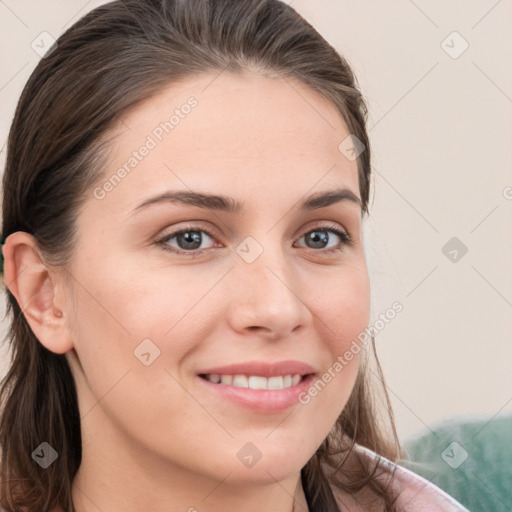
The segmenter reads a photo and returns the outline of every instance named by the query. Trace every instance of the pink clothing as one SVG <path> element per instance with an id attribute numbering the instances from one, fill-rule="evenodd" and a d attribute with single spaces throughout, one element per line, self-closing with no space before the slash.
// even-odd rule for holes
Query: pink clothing
<path id="1" fill-rule="evenodd" d="M 392 486 L 393 491 L 399 495 L 395 506 L 398 511 L 403 512 L 469 512 L 466 508 L 442 490 L 422 477 L 401 466 L 381 457 L 381 467 L 386 470 L 387 477 L 393 468 L 395 471 Z M 368 512 L 368 508 L 364 508 L 355 501 L 348 503 L 346 498 L 342 498 L 341 493 L 337 488 L 331 487 L 340 510 L 354 512 Z M 376 453 L 364 447 L 356 445 L 356 450 L 367 459 L 369 464 L 375 461 L 377 457 Z"/>

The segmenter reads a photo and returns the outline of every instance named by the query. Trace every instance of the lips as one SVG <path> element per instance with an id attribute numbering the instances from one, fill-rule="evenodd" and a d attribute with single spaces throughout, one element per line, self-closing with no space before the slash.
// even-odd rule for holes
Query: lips
<path id="1" fill-rule="evenodd" d="M 283 361 L 274 363 L 260 362 L 248 362 L 218 367 L 208 368 L 198 373 L 201 375 L 210 375 L 214 374 L 223 375 L 235 375 L 258 376 L 269 378 L 270 377 L 292 375 L 305 375 L 315 373 L 315 369 L 308 364 L 296 361 Z"/>
<path id="2" fill-rule="evenodd" d="M 197 374 L 204 386 L 217 397 L 259 412 L 270 413 L 280 412 L 298 403 L 298 396 L 307 389 L 314 379 L 315 369 L 308 364 L 296 361 L 283 361 L 274 363 L 250 362 L 206 369 Z"/>

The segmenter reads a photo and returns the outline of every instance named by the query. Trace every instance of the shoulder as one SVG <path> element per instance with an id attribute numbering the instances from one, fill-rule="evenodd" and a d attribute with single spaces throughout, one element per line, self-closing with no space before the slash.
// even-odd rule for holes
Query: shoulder
<path id="1" fill-rule="evenodd" d="M 355 449 L 360 460 L 370 467 L 374 467 L 377 462 L 379 466 L 379 471 L 376 477 L 385 484 L 391 479 L 391 491 L 397 496 L 396 509 L 405 512 L 469 512 L 466 508 L 442 490 L 424 478 L 360 445 L 356 445 Z M 369 508 L 363 508 L 362 503 L 372 503 L 373 490 L 365 489 L 356 496 L 351 496 L 332 484 L 330 485 L 337 503 L 341 507 L 350 506 L 350 510 L 365 511 Z M 379 511 L 378 507 L 373 506 L 372 510 Z M 373 497 L 373 503 L 375 503 L 375 497 Z"/>

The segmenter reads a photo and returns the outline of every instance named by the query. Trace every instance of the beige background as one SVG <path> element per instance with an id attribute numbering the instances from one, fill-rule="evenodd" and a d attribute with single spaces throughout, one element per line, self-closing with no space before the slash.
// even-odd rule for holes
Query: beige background
<path id="1" fill-rule="evenodd" d="M 405 309 L 378 334 L 377 343 L 395 411 L 399 433 L 406 437 L 448 418 L 492 418 L 512 413 L 512 329 L 512 76 L 512 2 L 504 0 L 440 1 L 294 0 L 289 2 L 325 36 L 352 64 L 371 106 L 370 133 L 373 145 L 375 194 L 367 227 L 369 264 L 371 272 L 374 320 L 398 299 Z M 56 38 L 84 13 L 105 2 L 80 0 L 4 0 L 0 2 L 1 77 L 0 82 L 2 169 L 5 157 L 5 140 L 19 94 L 39 58 L 30 45 L 44 30 Z M 457 237 L 469 250 L 454 263 L 441 250 L 452 237 Z M 452 58 L 463 48 L 464 39 L 470 45 L 458 58 Z M 3 372 L 8 361 L 4 355 L 1 367 Z"/>

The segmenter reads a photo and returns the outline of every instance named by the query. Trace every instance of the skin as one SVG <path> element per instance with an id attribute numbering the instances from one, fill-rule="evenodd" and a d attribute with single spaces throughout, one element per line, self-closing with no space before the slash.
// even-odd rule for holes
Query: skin
<path id="1" fill-rule="evenodd" d="M 361 230 L 361 208 L 348 200 L 305 213 L 296 209 L 299 201 L 313 193 L 346 187 L 359 197 L 357 162 L 348 160 L 337 148 L 349 133 L 340 113 L 323 96 L 297 81 L 247 72 L 242 76 L 222 72 L 196 77 L 171 86 L 133 109 L 111 131 L 115 136 L 102 183 L 124 163 L 161 121 L 193 95 L 199 103 L 103 200 L 95 198 L 92 190 L 78 218 L 78 248 L 66 269 L 52 267 L 43 260 L 32 237 L 20 231 L 9 236 L 4 248 L 6 283 L 19 302 L 30 325 L 40 342 L 52 352 L 66 354 L 76 380 L 82 421 L 83 459 L 72 490 L 76 511 L 238 511 L 242 512 L 307 510 L 300 481 L 300 471 L 326 437 L 348 399 L 359 369 L 359 354 L 308 404 L 297 403 L 283 412 L 262 414 L 229 402 L 204 388 L 196 374 L 204 368 L 241 362 L 295 360 L 309 363 L 321 376 L 369 323 L 370 291 Z M 143 200 L 171 189 L 228 195 L 245 203 L 245 211 L 237 215 L 169 202 L 131 213 Z M 203 254 L 192 257 L 165 251 L 155 240 L 185 227 L 212 230 L 214 238 L 201 231 Z M 327 248 L 312 244 L 306 233 L 333 225 L 351 235 L 353 245 L 344 245 L 337 235 L 328 230 Z M 138 345 L 148 337 L 160 349 L 160 355 L 147 367 L 133 354 Z M 250 264 L 240 257 L 235 248 L 248 236 L 253 237 L 264 251 Z M 253 467 L 246 467 L 236 455 L 247 442 L 255 444 L 262 457 Z M 166 240 L 168 248 L 184 251 L 184 241 L 176 237 Z M 325 252 L 339 244 L 341 251 Z"/>

